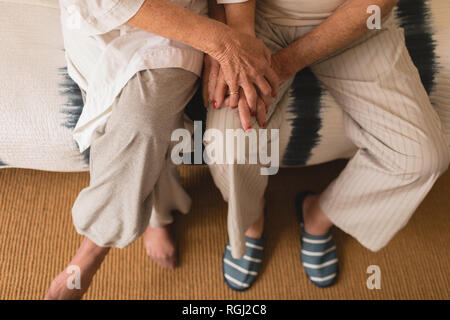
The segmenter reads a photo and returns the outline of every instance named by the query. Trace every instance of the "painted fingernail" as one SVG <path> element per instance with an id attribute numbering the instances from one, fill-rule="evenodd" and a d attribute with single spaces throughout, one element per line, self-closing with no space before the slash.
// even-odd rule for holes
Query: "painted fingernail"
<path id="1" fill-rule="evenodd" d="M 217 101 L 214 101 L 213 106 L 214 109 L 218 108 L 217 107 Z"/>
<path id="2" fill-rule="evenodd" d="M 251 131 L 252 127 L 251 125 L 246 129 L 246 133 L 247 132 Z"/>
<path id="3" fill-rule="evenodd" d="M 231 109 L 236 109 L 238 107 L 236 106 L 231 106 Z"/>
<path id="4" fill-rule="evenodd" d="M 253 111 L 251 113 L 252 116 L 256 116 L 257 113 Z"/>
<path id="5" fill-rule="evenodd" d="M 263 127 L 266 127 L 266 122 L 263 122 Z"/>

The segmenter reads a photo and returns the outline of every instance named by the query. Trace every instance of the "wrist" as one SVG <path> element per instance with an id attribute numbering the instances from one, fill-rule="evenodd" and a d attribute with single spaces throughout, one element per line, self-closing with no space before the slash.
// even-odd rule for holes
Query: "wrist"
<path id="1" fill-rule="evenodd" d="M 212 33 L 210 38 L 211 40 L 211 50 L 207 53 L 217 61 L 222 61 L 224 56 L 226 56 L 235 41 L 239 37 L 238 32 L 232 29 L 228 25 L 223 24 L 220 28 L 216 30 Z"/>
<path id="2" fill-rule="evenodd" d="M 279 51 L 272 55 L 272 67 L 277 74 L 281 82 L 283 82 L 294 76 L 300 69 L 297 69 L 290 59 L 287 55 L 286 51 L 282 50 Z"/>
<path id="3" fill-rule="evenodd" d="M 223 53 L 223 52 L 227 50 L 227 44 L 232 38 L 233 30 L 223 23 L 217 22 L 212 29 L 208 32 L 209 36 L 206 42 L 207 44 L 206 48 L 203 51 L 212 57 L 217 60 Z"/>
<path id="4" fill-rule="evenodd" d="M 293 48 L 287 47 L 277 52 L 279 64 L 285 76 L 289 77 L 293 76 L 300 71 L 306 67 L 303 60 L 300 55 L 296 54 L 295 50 L 290 50 Z"/>
<path id="5" fill-rule="evenodd" d="M 228 23 L 228 25 L 232 30 L 251 36 L 256 37 L 254 25 L 248 25 L 236 24 Z"/>

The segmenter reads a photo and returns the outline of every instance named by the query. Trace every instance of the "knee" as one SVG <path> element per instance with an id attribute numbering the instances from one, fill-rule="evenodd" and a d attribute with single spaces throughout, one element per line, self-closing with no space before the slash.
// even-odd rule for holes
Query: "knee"
<path id="1" fill-rule="evenodd" d="M 96 184 L 83 189 L 78 196 L 72 208 L 72 217 L 75 228 L 79 234 L 87 237 L 101 247 L 111 247 L 124 248 L 136 240 L 146 229 L 150 216 L 152 205 L 151 197 L 139 204 L 137 200 L 140 195 L 136 195 L 135 192 L 122 192 L 116 188 L 112 182 L 105 184 Z"/>
<path id="2" fill-rule="evenodd" d="M 450 161 L 450 150 L 447 142 L 445 138 L 439 139 L 433 139 L 429 137 L 420 142 L 419 149 L 419 155 L 414 157 L 410 157 L 406 163 L 409 168 L 413 168 L 412 171 L 413 175 L 417 178 L 432 178 L 436 179 L 448 169 Z"/>
<path id="3" fill-rule="evenodd" d="M 157 115 L 149 113 L 145 114 L 141 113 L 139 114 L 132 114 L 127 116 L 122 123 L 116 123 L 108 128 L 109 135 L 115 136 L 117 141 L 121 141 L 128 144 L 130 143 L 145 142 L 144 144 L 153 143 L 162 144 L 166 144 L 170 143 L 171 134 L 175 127 L 175 119 L 158 119 Z"/>
<path id="4" fill-rule="evenodd" d="M 219 109 L 212 109 L 208 110 L 207 114 L 206 123 L 206 130 L 218 130 L 224 134 L 227 129 L 237 129 L 241 128 L 240 120 L 239 115 L 237 110 L 233 110 L 228 107 L 223 107 Z"/>

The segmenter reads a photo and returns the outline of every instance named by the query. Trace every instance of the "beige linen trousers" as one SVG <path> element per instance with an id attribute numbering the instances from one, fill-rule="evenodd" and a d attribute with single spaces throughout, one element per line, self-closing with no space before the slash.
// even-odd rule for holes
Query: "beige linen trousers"
<path id="1" fill-rule="evenodd" d="M 87 237 L 100 246 L 112 246 L 122 248 L 130 244 L 142 234 L 150 223 L 154 227 L 166 225 L 172 222 L 171 210 L 177 210 L 182 213 L 187 213 L 190 208 L 191 200 L 180 184 L 177 171 L 170 157 L 171 137 L 173 130 L 183 127 L 182 117 L 184 109 L 196 90 L 198 77 L 193 73 L 180 68 L 164 68 L 140 71 L 128 82 L 114 102 L 111 115 L 105 125 L 95 131 L 90 150 L 90 185 L 80 192 L 72 208 L 72 216 L 77 232 Z"/>

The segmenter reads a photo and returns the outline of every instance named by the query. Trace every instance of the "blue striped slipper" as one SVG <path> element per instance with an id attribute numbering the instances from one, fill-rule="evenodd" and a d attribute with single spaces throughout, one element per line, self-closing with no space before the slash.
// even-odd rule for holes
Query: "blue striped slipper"
<path id="1" fill-rule="evenodd" d="M 232 289 L 238 291 L 243 291 L 249 289 L 257 277 L 262 261 L 264 245 L 263 237 L 257 239 L 246 237 L 246 254 L 240 259 L 234 259 L 231 254 L 231 249 L 228 242 L 223 258 L 223 274 L 225 283 Z"/>
<path id="2" fill-rule="evenodd" d="M 331 232 L 331 228 L 326 234 L 317 236 L 308 234 L 304 229 L 303 221 L 303 212 L 302 207 L 305 197 L 314 193 L 310 191 L 305 191 L 298 195 L 296 199 L 296 207 L 302 233 L 301 246 L 301 260 L 307 275 L 314 285 L 323 288 L 331 286 L 336 282 L 338 273 L 338 259 L 335 244 Z"/>

